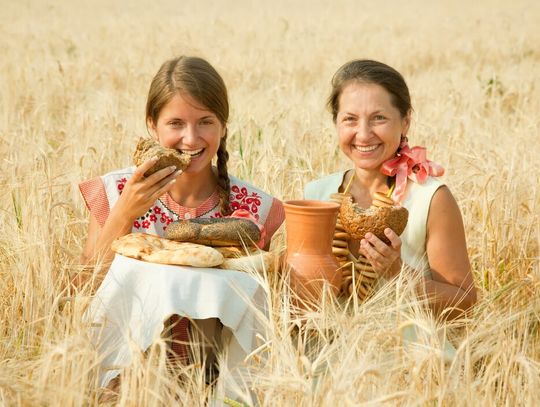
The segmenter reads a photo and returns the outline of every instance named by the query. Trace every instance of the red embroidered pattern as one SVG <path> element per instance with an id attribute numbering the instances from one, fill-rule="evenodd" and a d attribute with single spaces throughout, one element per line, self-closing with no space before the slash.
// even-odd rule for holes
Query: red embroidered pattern
<path id="1" fill-rule="evenodd" d="M 230 206 L 232 211 L 240 209 L 248 210 L 258 220 L 260 219 L 259 208 L 262 204 L 261 197 L 257 192 L 251 192 L 245 187 L 240 187 L 237 185 L 231 185 Z M 164 231 L 166 228 L 174 219 L 163 212 L 159 206 L 153 206 L 145 215 L 134 221 L 133 226 L 137 229 L 148 229 L 153 224 L 157 223 L 159 215 L 159 221 L 162 225 Z M 116 181 L 119 194 L 121 194 L 127 181 L 125 177 Z M 220 218 L 224 216 L 218 211 L 209 217 L 214 218 Z"/>
<path id="2" fill-rule="evenodd" d="M 260 216 L 258 212 L 261 205 L 261 196 L 256 192 L 250 192 L 244 187 L 240 187 L 236 185 L 231 186 L 230 202 L 230 206 L 232 211 L 239 209 L 244 209 L 252 213 L 255 218 L 259 220 Z M 216 212 L 210 217 L 215 218 L 221 218 L 222 216 L 221 212 Z"/>
<path id="3" fill-rule="evenodd" d="M 117 187 L 119 194 L 121 194 L 124 188 L 127 181 L 128 180 L 124 177 L 116 181 L 117 185 Z"/>
<path id="4" fill-rule="evenodd" d="M 163 212 L 161 208 L 156 205 L 148 210 L 146 214 L 134 221 L 133 227 L 137 229 L 149 229 L 151 225 L 157 223 L 159 215 L 159 220 L 164 231 L 166 228 L 174 219 Z M 119 194 L 121 194 L 125 186 L 127 179 L 124 177 L 117 181 L 117 187 Z"/>
<path id="5" fill-rule="evenodd" d="M 153 224 L 158 224 L 158 219 L 163 231 L 165 231 L 167 227 L 174 219 L 166 214 L 162 210 L 159 206 L 154 206 L 149 209 L 146 214 L 136 220 L 133 225 L 137 229 L 148 229 Z"/>

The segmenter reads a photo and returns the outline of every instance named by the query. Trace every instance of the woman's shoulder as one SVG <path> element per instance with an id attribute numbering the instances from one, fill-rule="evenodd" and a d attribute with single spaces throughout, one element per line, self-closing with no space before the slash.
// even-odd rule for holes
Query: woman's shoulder
<path id="1" fill-rule="evenodd" d="M 328 200 L 331 194 L 338 192 L 339 188 L 341 185 L 346 171 L 339 171 L 310 182 L 305 185 L 304 190 L 304 199 Z"/>
<path id="2" fill-rule="evenodd" d="M 122 169 L 115 170 L 102 175 L 84 181 L 79 184 L 79 189 L 87 207 L 97 220 L 102 227 L 109 215 L 110 209 L 115 203 L 122 191 L 126 182 L 133 174 L 135 167 L 130 167 Z"/>
<path id="3" fill-rule="evenodd" d="M 407 183 L 407 190 L 405 199 L 402 204 L 410 213 L 413 212 L 421 216 L 421 222 L 424 222 L 428 215 L 433 198 L 439 189 L 445 185 L 443 181 L 429 176 L 423 183 L 418 183 L 409 179 Z"/>
<path id="4" fill-rule="evenodd" d="M 79 188 L 83 196 L 91 194 L 94 195 L 101 195 L 105 193 L 109 199 L 122 191 L 127 180 L 133 175 L 135 168 L 134 166 L 111 171 L 105 174 L 83 181 L 79 184 Z"/>
<path id="5" fill-rule="evenodd" d="M 407 182 L 407 195 L 404 203 L 407 203 L 409 201 L 426 200 L 430 201 L 437 190 L 446 184 L 438 178 L 431 177 L 427 177 L 424 183 L 419 183 L 409 179 Z"/>

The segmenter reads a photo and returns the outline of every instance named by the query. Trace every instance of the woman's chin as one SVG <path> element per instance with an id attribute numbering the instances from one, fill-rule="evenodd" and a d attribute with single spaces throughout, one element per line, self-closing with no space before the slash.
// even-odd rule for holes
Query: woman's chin
<path id="1" fill-rule="evenodd" d="M 379 157 L 368 158 L 370 159 L 362 158 L 360 159 L 357 157 L 352 160 L 356 168 L 361 169 L 368 171 L 373 170 L 379 170 L 384 162 L 394 157 L 392 156 L 387 158 L 378 156 Z"/>
<path id="2" fill-rule="evenodd" d="M 190 164 L 183 172 L 183 173 L 190 174 L 197 174 L 206 171 L 210 170 L 211 172 L 211 162 L 205 163 L 201 160 L 198 160 L 198 158 L 192 160 Z"/>
<path id="3" fill-rule="evenodd" d="M 367 160 L 354 160 L 355 168 L 367 171 L 372 171 L 379 170 L 382 165 L 383 162 L 379 160 L 373 160 L 375 161 Z"/>

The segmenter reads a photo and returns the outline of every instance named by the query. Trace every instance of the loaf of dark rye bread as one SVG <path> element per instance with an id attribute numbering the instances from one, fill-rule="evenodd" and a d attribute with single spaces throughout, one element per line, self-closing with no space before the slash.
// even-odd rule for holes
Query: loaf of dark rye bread
<path id="1" fill-rule="evenodd" d="M 248 219 L 230 218 L 199 218 L 197 219 L 176 221 L 167 226 L 165 237 L 174 241 L 196 243 L 211 246 L 249 246 L 258 242 L 261 236 L 260 231 L 256 224 Z"/>

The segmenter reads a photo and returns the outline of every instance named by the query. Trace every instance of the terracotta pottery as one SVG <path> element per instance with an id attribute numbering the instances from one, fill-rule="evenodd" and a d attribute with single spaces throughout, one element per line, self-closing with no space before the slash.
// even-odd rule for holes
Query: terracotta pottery
<path id="1" fill-rule="evenodd" d="M 338 203 L 312 200 L 297 200 L 284 202 L 287 237 L 287 251 L 285 261 L 290 270 L 290 280 L 291 288 L 303 303 L 320 303 L 323 290 L 326 284 L 335 295 L 340 291 L 342 275 L 337 261 L 332 252 L 332 243 L 339 207 Z"/>

